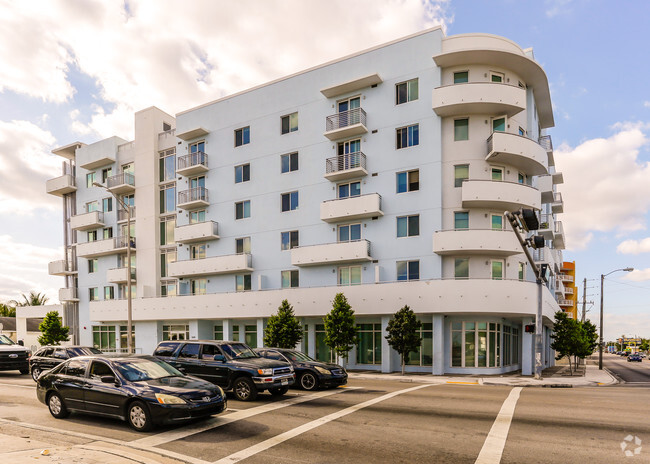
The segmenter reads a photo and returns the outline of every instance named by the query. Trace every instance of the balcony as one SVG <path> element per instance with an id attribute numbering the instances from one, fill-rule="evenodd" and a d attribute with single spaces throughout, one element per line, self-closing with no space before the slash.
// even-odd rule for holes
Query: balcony
<path id="1" fill-rule="evenodd" d="M 546 151 L 541 145 L 530 139 L 521 135 L 502 132 L 494 132 L 487 140 L 487 152 L 486 161 L 493 163 L 504 164 L 515 168 L 529 175 L 536 176 L 548 174 L 548 161 Z"/>
<path id="2" fill-rule="evenodd" d="M 366 112 L 361 108 L 355 108 L 326 117 L 326 132 L 323 134 L 330 140 L 336 140 L 360 135 L 368 132 L 366 125 Z"/>
<path id="3" fill-rule="evenodd" d="M 126 236 L 121 236 L 112 238 L 82 243 L 76 244 L 77 257 L 92 258 L 115 254 L 126 253 L 128 240 Z M 131 238 L 131 250 L 135 252 L 135 238 Z"/>
<path id="4" fill-rule="evenodd" d="M 178 131 L 175 136 L 185 141 L 187 141 L 201 137 L 209 134 L 208 129 L 198 126 L 187 129 L 180 128 L 182 129 L 177 128 Z"/>
<path id="5" fill-rule="evenodd" d="M 573 300 L 563 299 L 558 299 L 557 301 L 559 306 L 564 307 L 573 307 Z"/>
<path id="6" fill-rule="evenodd" d="M 330 223 L 383 216 L 381 209 L 381 196 L 377 193 L 372 193 L 358 196 L 325 201 L 321 203 L 320 212 L 320 216 L 321 220 Z"/>
<path id="7" fill-rule="evenodd" d="M 484 230 L 476 229 L 457 229 L 453 230 L 448 230 L 436 231 L 433 236 L 433 252 L 439 255 L 485 255 L 505 257 L 523 253 L 521 246 L 513 232 L 509 230 L 498 230 L 488 229 Z"/>
<path id="8" fill-rule="evenodd" d="M 456 84 L 438 87 L 433 90 L 433 99 L 432 106 L 437 115 L 441 117 L 460 115 L 479 114 L 506 115 L 510 117 L 526 109 L 526 90 L 516 86 L 502 83 L 482 82 L 472 82 L 470 83 Z"/>
<path id="9" fill-rule="evenodd" d="M 565 290 L 565 288 L 563 282 L 560 280 L 556 280 L 555 292 L 556 294 L 564 296 Z"/>
<path id="10" fill-rule="evenodd" d="M 540 191 L 541 195 L 541 203 L 552 203 L 554 198 L 554 192 L 553 188 L 554 184 L 552 175 L 544 175 L 535 179 L 535 184 L 536 188 Z"/>
<path id="11" fill-rule="evenodd" d="M 516 210 L 520 208 L 527 208 L 540 209 L 541 205 L 541 197 L 540 193 L 537 189 L 527 185 L 513 182 L 485 180 L 465 180 L 462 185 L 462 204 L 463 208 L 490 208 L 498 211 L 511 210 Z"/>
<path id="12" fill-rule="evenodd" d="M 361 152 L 354 152 L 326 159 L 326 171 L 325 178 L 333 182 L 350 179 L 363 177 L 367 175 L 366 164 L 366 155 Z"/>
<path id="13" fill-rule="evenodd" d="M 123 222 L 128 220 L 127 210 L 120 208 L 122 207 L 118 207 L 117 212 L 117 222 Z M 130 207 L 131 213 L 131 220 L 134 220 L 136 215 L 136 209 L 135 205 Z"/>
<path id="14" fill-rule="evenodd" d="M 67 174 L 56 178 L 50 179 L 46 181 L 46 193 L 57 196 L 61 197 L 66 194 L 74 192 L 77 190 L 75 179 L 72 175 Z"/>
<path id="15" fill-rule="evenodd" d="M 117 195 L 134 193 L 135 189 L 135 184 L 134 175 L 128 172 L 124 172 L 117 175 L 113 176 L 107 178 L 107 189 L 112 193 Z"/>
<path id="16" fill-rule="evenodd" d="M 112 283 L 121 284 L 128 282 L 128 267 L 121 267 L 107 270 L 106 278 L 108 282 Z M 136 271 L 135 267 L 131 267 L 131 278 L 132 282 L 136 282 Z"/>
<path id="17" fill-rule="evenodd" d="M 96 229 L 104 226 L 104 213 L 100 211 L 95 211 L 72 216 L 70 219 L 70 227 L 74 230 L 83 231 L 87 230 Z"/>
<path id="18" fill-rule="evenodd" d="M 237 254 L 230 255 L 211 257 L 200 259 L 178 261 L 169 263 L 168 270 L 169 277 L 189 277 L 210 275 L 229 274 L 244 272 L 253 272 L 251 254 Z"/>
<path id="19" fill-rule="evenodd" d="M 550 135 L 545 135 L 538 138 L 539 145 L 543 147 L 547 155 L 548 162 L 548 166 L 555 166 L 553 151 L 553 147 L 552 140 Z"/>
<path id="20" fill-rule="evenodd" d="M 59 301 L 63 303 L 64 302 L 78 302 L 79 300 L 77 293 L 77 289 L 75 288 L 63 288 L 59 289 Z"/>
<path id="21" fill-rule="evenodd" d="M 565 239 L 564 234 L 563 225 L 561 221 L 557 221 L 555 224 L 554 247 L 561 250 L 565 248 Z"/>
<path id="22" fill-rule="evenodd" d="M 207 172 L 209 170 L 208 165 L 208 154 L 201 152 L 190 153 L 190 154 L 178 157 L 177 162 L 177 168 L 176 173 L 185 176 L 192 176 Z"/>
<path id="23" fill-rule="evenodd" d="M 177 207 L 183 209 L 189 210 L 209 206 L 208 188 L 200 187 L 178 192 L 178 198 Z"/>
<path id="24" fill-rule="evenodd" d="M 573 295 L 574 293 L 574 289 L 571 287 L 565 287 L 564 292 L 565 294 L 569 295 Z"/>
<path id="25" fill-rule="evenodd" d="M 541 248 L 533 251 L 533 258 L 535 263 L 539 265 L 540 264 L 547 264 L 551 269 L 555 269 L 556 265 L 556 261 L 552 249 L 546 248 Z"/>
<path id="26" fill-rule="evenodd" d="M 574 282 L 574 276 L 567 274 L 557 274 L 557 279 L 563 282 Z"/>
<path id="27" fill-rule="evenodd" d="M 563 202 L 561 193 L 557 192 L 554 195 L 553 203 L 552 201 L 551 206 L 551 208 L 553 213 L 563 213 L 564 209 L 563 208 Z"/>
<path id="28" fill-rule="evenodd" d="M 555 233 L 555 220 L 553 214 L 540 214 L 540 226 L 537 232 L 538 234 L 543 236 L 545 240 L 553 240 Z"/>
<path id="29" fill-rule="evenodd" d="M 357 262 L 371 261 L 370 248 L 370 241 L 366 240 L 359 240 L 355 241 L 305 246 L 297 247 L 291 249 L 291 264 L 294 266 L 311 266 L 341 264 Z"/>
<path id="30" fill-rule="evenodd" d="M 76 267 L 73 263 L 69 263 L 66 265 L 66 260 L 56 260 L 58 261 L 48 262 L 48 274 L 55 276 L 63 276 L 72 275 L 77 273 Z"/>
<path id="31" fill-rule="evenodd" d="M 183 243 L 181 244 L 196 242 L 201 242 L 219 239 L 218 230 L 218 223 L 213 221 L 208 221 L 204 222 L 196 223 L 176 227 L 174 231 L 174 235 L 176 243 Z"/>

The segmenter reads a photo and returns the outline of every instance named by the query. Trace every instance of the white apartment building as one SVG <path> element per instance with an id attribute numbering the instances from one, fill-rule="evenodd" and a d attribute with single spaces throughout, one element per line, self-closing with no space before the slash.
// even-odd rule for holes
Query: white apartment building
<path id="1" fill-rule="evenodd" d="M 556 188 L 563 176 L 554 170 L 552 145 L 544 130 L 554 126 L 548 80 L 531 52 L 504 38 L 481 33 L 446 37 L 440 28 L 434 28 L 172 115 L 153 107 L 135 113 L 135 141 L 113 137 L 87 145 L 78 141 L 52 151 L 65 158 L 63 176 L 47 181 L 47 192 L 63 197 L 66 256 L 50 265 L 50 274 L 66 277 L 59 297 L 76 342 L 109 350 L 126 347 L 126 247 L 132 248 L 134 345 L 138 352 L 151 353 L 158 342 L 167 339 L 231 339 L 262 347 L 266 320 L 286 298 L 305 327 L 301 349 L 317 359 L 330 360 L 322 321 L 338 291 L 344 293 L 355 312 L 361 341 L 350 353 L 347 367 L 388 372 L 399 369 L 400 359 L 384 340 L 389 317 L 406 304 L 422 321 L 422 348 L 411 356 L 407 370 L 437 374 L 506 372 L 519 369 L 525 374 L 533 373 L 533 335 L 523 329 L 534 322 L 538 299 L 534 275 L 509 224 L 503 218 L 504 210 L 538 209 L 547 247 L 535 251 L 535 259 L 548 265 L 549 284 L 543 289 L 544 365 L 553 365 L 549 334 L 558 299 L 564 298 L 559 278 L 564 238 L 556 213 L 562 213 L 562 199 Z M 112 195 L 133 206 L 132 240 L 127 238 L 126 214 Z"/>

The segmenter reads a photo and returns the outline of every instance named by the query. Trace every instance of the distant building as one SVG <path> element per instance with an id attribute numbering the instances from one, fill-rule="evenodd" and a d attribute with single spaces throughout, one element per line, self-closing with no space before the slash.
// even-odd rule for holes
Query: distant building
<path id="1" fill-rule="evenodd" d="M 127 247 L 132 248 L 135 345 L 138 352 L 150 353 L 159 341 L 170 339 L 232 339 L 261 347 L 267 319 L 286 297 L 304 323 L 304 339 L 299 348 L 318 359 L 330 359 L 322 320 L 337 292 L 344 292 L 356 313 L 360 342 L 350 354 L 349 367 L 387 371 L 399 370 L 399 357 L 384 340 L 390 316 L 408 304 L 422 320 L 422 347 L 410 356 L 407 370 L 434 373 L 500 373 L 521 369 L 524 374 L 533 373 L 533 336 L 523 329 L 534 322 L 538 298 L 534 275 L 503 213 L 529 207 L 538 210 L 547 247 L 534 251 L 535 261 L 548 265 L 548 284 L 543 293 L 544 365 L 553 364 L 549 335 L 556 310 L 564 232 L 556 214 L 564 211 L 557 185 L 564 180 L 555 170 L 551 138 L 544 131 L 554 125 L 548 80 L 530 49 L 524 50 L 510 40 L 488 34 L 471 34 L 447 37 L 436 27 L 180 113 L 174 117 L 154 107 L 135 113 L 135 141 L 113 137 L 88 145 L 76 142 L 52 151 L 65 159 L 62 176 L 48 181 L 47 192 L 64 198 L 65 257 L 50 264 L 50 274 L 66 277 L 60 293 L 65 323 L 71 326 L 75 342 L 115 351 L 126 346 Z M 125 213 L 111 194 L 133 207 L 135 217 L 130 240 Z M 110 191 L 93 186 L 94 181 L 105 185 Z"/>
<path id="2" fill-rule="evenodd" d="M 575 280 L 576 274 L 575 261 L 562 263 L 561 274 L 558 276 L 561 283 L 557 285 L 556 290 L 558 297 L 558 302 L 563 311 L 571 315 L 574 320 L 579 318 L 578 314 L 577 299 L 578 293 Z"/>

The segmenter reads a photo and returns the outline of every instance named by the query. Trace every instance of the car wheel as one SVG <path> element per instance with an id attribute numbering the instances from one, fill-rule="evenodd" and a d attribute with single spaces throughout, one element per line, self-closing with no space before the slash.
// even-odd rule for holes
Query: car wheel
<path id="1" fill-rule="evenodd" d="M 274 396 L 281 396 L 287 393 L 289 387 L 287 386 L 284 387 L 280 387 L 274 388 L 269 389 L 269 392 Z"/>
<path id="2" fill-rule="evenodd" d="M 61 396 L 57 393 L 52 393 L 49 397 L 47 402 L 49 410 L 52 416 L 58 419 L 66 418 L 69 414 L 69 413 Z"/>
<path id="3" fill-rule="evenodd" d="M 150 413 L 146 405 L 140 401 L 135 401 L 129 405 L 127 413 L 127 419 L 130 426 L 135 430 L 141 432 L 145 432 L 152 429 L 153 425 Z"/>
<path id="4" fill-rule="evenodd" d="M 24 369 L 19 369 L 20 374 L 24 375 L 29 374 L 29 368 L 22 368 Z"/>
<path id="5" fill-rule="evenodd" d="M 31 375 L 34 381 L 37 381 L 38 377 L 40 376 L 41 372 L 40 368 L 36 367 L 33 367 L 31 373 Z"/>
<path id="6" fill-rule="evenodd" d="M 233 391 L 237 399 L 241 401 L 253 401 L 257 396 L 257 390 L 252 380 L 247 377 L 239 377 L 235 382 L 233 386 Z"/>
<path id="7" fill-rule="evenodd" d="M 302 388 L 309 391 L 314 390 L 318 388 L 318 380 L 316 376 L 311 372 L 304 372 L 301 376 L 299 381 Z"/>

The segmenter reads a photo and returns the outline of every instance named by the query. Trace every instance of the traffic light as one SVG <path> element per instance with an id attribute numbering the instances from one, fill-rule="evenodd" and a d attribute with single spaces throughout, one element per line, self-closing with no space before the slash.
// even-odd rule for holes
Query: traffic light
<path id="1" fill-rule="evenodd" d="M 529 246 L 530 246 L 534 249 L 544 248 L 545 244 L 545 241 L 543 236 L 536 235 L 538 236 L 533 236 L 527 239 Z"/>
<path id="2" fill-rule="evenodd" d="M 521 209 L 518 213 L 521 218 L 521 222 L 525 230 L 528 231 L 539 230 L 539 221 L 535 212 L 533 209 Z"/>
<path id="3" fill-rule="evenodd" d="M 525 332 L 528 333 L 534 333 L 535 331 L 535 325 L 533 324 L 528 324 L 530 325 L 525 325 Z"/>

